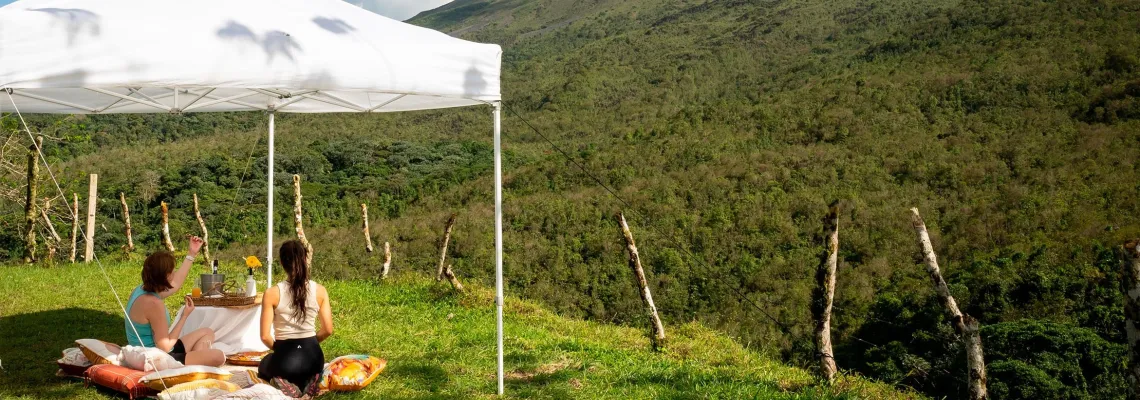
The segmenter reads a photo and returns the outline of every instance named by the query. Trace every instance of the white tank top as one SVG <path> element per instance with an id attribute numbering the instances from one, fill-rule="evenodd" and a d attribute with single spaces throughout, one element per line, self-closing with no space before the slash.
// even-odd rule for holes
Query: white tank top
<path id="1" fill-rule="evenodd" d="M 277 286 L 280 293 L 280 300 L 274 311 L 273 327 L 275 340 L 298 339 L 316 336 L 315 322 L 319 309 L 317 298 L 317 286 L 315 282 L 310 280 L 308 284 L 308 291 L 305 304 L 306 312 L 304 320 L 298 320 L 293 317 L 293 310 L 292 295 L 287 282 L 280 282 Z"/>

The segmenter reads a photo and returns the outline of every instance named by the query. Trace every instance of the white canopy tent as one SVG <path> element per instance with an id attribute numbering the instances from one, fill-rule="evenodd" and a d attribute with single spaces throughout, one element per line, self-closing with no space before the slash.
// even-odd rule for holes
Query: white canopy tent
<path id="1" fill-rule="evenodd" d="M 493 107 L 495 196 L 496 308 L 499 394 L 503 393 L 501 152 L 500 147 L 500 85 L 501 49 L 498 45 L 473 43 L 376 15 L 339 0 L 22 0 L 0 8 L 0 89 L 8 94 L 3 105 L 23 113 L 79 114 L 265 111 L 269 119 L 267 262 L 272 266 L 273 230 L 274 115 L 278 112 L 314 113 L 337 112 L 390 112 L 484 105 Z M 267 278 L 272 286 L 272 267 Z"/>

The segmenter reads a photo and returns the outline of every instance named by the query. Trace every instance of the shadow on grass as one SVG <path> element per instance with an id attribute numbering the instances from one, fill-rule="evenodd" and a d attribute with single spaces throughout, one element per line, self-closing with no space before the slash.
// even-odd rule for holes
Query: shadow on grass
<path id="1" fill-rule="evenodd" d="M 448 381 L 450 377 L 446 371 L 437 365 L 422 363 L 398 363 L 389 366 L 384 373 L 408 382 L 428 391 L 435 392 L 441 391 Z"/>
<path id="2" fill-rule="evenodd" d="M 0 394 L 18 396 L 24 395 L 37 398 L 59 398 L 73 396 L 84 390 L 81 383 L 56 377 L 57 366 L 55 362 L 61 355 L 62 350 L 75 346 L 75 339 L 92 338 L 118 343 L 126 341 L 122 316 L 99 311 L 79 308 L 62 309 L 0 317 L 0 364 L 3 368 L 0 372 Z"/>

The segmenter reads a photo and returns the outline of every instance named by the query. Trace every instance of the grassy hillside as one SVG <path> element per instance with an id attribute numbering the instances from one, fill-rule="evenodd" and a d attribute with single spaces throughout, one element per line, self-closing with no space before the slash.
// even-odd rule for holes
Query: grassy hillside
<path id="1" fill-rule="evenodd" d="M 1137 194 L 1140 111 L 1140 9 L 1135 2 L 886 0 L 680 1 L 460 0 L 411 20 L 470 39 L 504 45 L 504 93 L 509 108 L 519 113 L 630 204 L 621 204 L 509 112 L 505 122 L 505 242 L 508 291 L 542 302 L 563 315 L 639 326 L 643 323 L 612 215 L 625 209 L 640 244 L 659 307 L 670 323 L 703 322 L 768 355 L 805 365 L 812 356 L 809 306 L 823 213 L 831 200 L 841 199 L 839 284 L 834 326 L 840 367 L 944 397 L 961 395 L 961 355 L 920 266 L 906 209 L 920 207 L 958 303 L 987 326 L 994 398 L 1036 398 L 1035 393 L 1056 393 L 1057 398 L 1121 398 L 1126 386 L 1118 355 L 1123 347 L 1123 308 L 1118 288 L 1118 243 L 1140 234 Z M 315 240 L 322 277 L 372 277 L 380 262 L 361 251 L 358 203 L 369 202 L 377 240 L 392 242 L 398 264 L 411 271 L 433 271 L 440 231 L 451 211 L 460 215 L 450 256 L 462 278 L 488 282 L 493 268 L 489 114 L 485 108 L 391 115 L 283 116 L 278 119 L 278 202 L 289 203 L 288 174 L 303 174 L 309 233 Z M 264 193 L 264 116 L 253 114 L 41 118 L 31 122 L 55 138 L 48 147 L 69 188 L 82 193 L 85 173 L 102 174 L 100 248 L 111 253 L 123 244 L 114 194 L 122 190 L 131 198 L 138 243 L 156 247 L 159 201 L 173 203 L 176 235 L 193 231 L 189 196 L 200 193 L 215 245 L 228 248 L 229 261 L 261 248 Z M 4 203 L 0 249 L 17 250 L 20 204 Z M 284 236 L 291 231 L 289 207 L 278 207 L 277 225 Z M 1082 363 L 1052 362 L 1077 356 L 1090 358 Z M 18 189 L 18 175 L 3 182 Z"/>
<path id="2" fill-rule="evenodd" d="M 652 353 L 643 331 L 560 317 L 532 302 L 511 298 L 506 302 L 505 323 L 508 398 L 653 398 L 894 399 L 919 398 L 860 378 L 844 377 L 838 385 L 828 388 L 817 386 L 806 371 L 785 366 L 744 348 L 723 335 L 696 324 L 671 327 L 672 340 L 664 354 Z M 323 345 L 326 356 L 366 353 L 388 359 L 388 369 L 368 388 L 360 394 L 328 396 L 334 398 L 422 399 L 427 398 L 496 398 L 493 303 L 491 291 L 475 286 L 468 295 L 456 295 L 445 285 L 423 277 L 408 277 L 381 282 L 357 281 L 324 281 L 333 303 L 336 334 Z M 8 295 L 0 310 L 0 357 L 4 367 L 0 372 L 0 398 L 107 399 L 107 394 L 53 376 L 61 349 L 73 346 L 72 340 L 90 337 L 124 343 L 122 315 L 96 265 L 70 265 L 62 268 L 12 267 L 0 269 L 0 291 Z M 108 271 L 120 296 L 127 296 L 138 280 L 139 262 L 108 265 Z M 181 302 L 173 296 L 166 301 L 174 314 Z"/>

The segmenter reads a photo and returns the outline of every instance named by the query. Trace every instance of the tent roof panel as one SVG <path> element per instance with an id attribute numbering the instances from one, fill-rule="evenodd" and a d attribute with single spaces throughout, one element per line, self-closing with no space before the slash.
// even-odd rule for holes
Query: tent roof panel
<path id="1" fill-rule="evenodd" d="M 22 113 L 128 113 L 228 111 L 273 109 L 284 112 L 383 112 L 455 107 L 500 101 L 501 48 L 497 45 L 473 43 L 383 17 L 338 0 L 198 0 L 191 2 L 168 0 L 23 0 L 0 8 L 0 87 L 12 90 Z"/>

